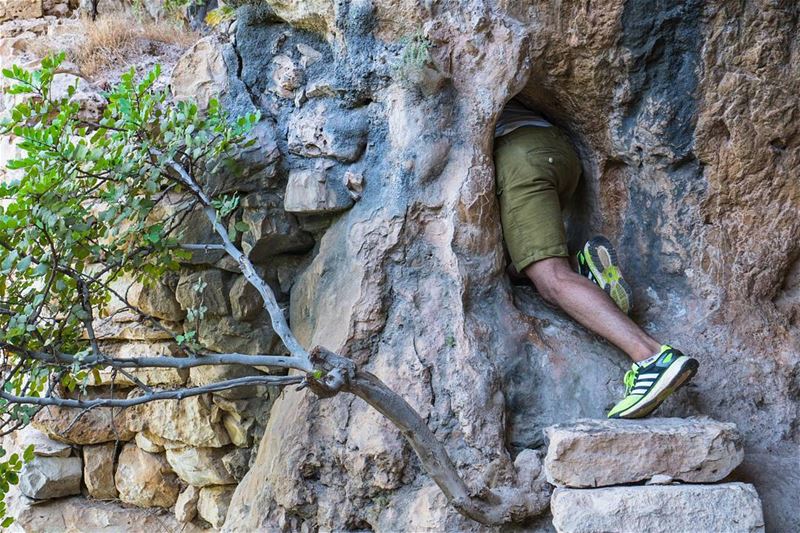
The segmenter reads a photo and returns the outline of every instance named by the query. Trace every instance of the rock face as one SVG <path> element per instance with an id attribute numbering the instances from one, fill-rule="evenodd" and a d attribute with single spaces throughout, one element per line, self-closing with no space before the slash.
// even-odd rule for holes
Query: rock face
<path id="1" fill-rule="evenodd" d="M 545 464 L 548 481 L 553 485 L 572 487 L 597 487 L 646 481 L 658 475 L 665 475 L 682 482 L 711 483 L 725 479 L 741 462 L 744 456 L 741 439 L 734 425 L 701 418 L 679 419 L 664 419 L 654 418 L 645 420 L 583 420 L 570 424 L 551 426 L 545 430 L 549 443 Z"/>
<path id="2" fill-rule="evenodd" d="M 764 522 L 759 498 L 754 488 L 750 485 L 742 483 L 727 483 L 716 485 L 689 485 L 613 487 L 586 490 L 561 488 L 556 489 L 552 497 L 551 506 L 554 525 L 558 533 L 588 533 L 600 531 L 672 533 L 680 531 L 722 531 L 741 533 L 758 533 L 764 531 Z"/>
<path id="3" fill-rule="evenodd" d="M 115 483 L 121 501 L 141 507 L 159 507 L 168 508 L 175 504 L 179 491 L 179 485 L 176 477 L 163 455 L 148 453 L 131 444 L 126 444 L 121 451 L 115 476 Z"/>
<path id="4" fill-rule="evenodd" d="M 82 470 L 81 458 L 77 457 L 47 457 L 35 456 L 31 461 L 25 464 L 19 476 L 19 489 L 22 494 L 30 498 L 37 500 L 51 499 L 80 493 Z"/>
<path id="5" fill-rule="evenodd" d="M 335 161 L 365 175 L 361 198 L 324 231 L 311 264 L 291 287 L 291 323 L 306 348 L 318 344 L 347 354 L 402 393 L 443 440 L 466 476 L 477 477 L 490 456 L 508 464 L 506 441 L 514 452 L 543 446 L 543 427 L 583 417 L 599 417 L 621 396 L 625 357 L 549 307 L 530 288 L 512 289 L 506 280 L 492 165 L 492 127 L 505 102 L 516 93 L 570 134 L 583 160 L 583 181 L 568 210 L 571 250 L 592 234 L 605 233 L 617 244 L 636 297 L 636 319 L 658 337 L 696 355 L 702 363 L 695 387 L 682 390 L 661 408 L 662 416 L 706 414 L 737 423 L 747 452 L 770 449 L 773 453 L 747 455 L 775 473 L 798 454 L 796 379 L 798 363 L 798 244 L 800 191 L 792 171 L 800 161 L 795 124 L 788 113 L 800 83 L 796 62 L 798 17 L 771 2 L 608 2 L 598 5 L 569 0 L 555 3 L 446 0 L 425 11 L 415 1 L 348 3 L 271 1 L 276 17 L 245 8 L 238 14 L 235 43 L 242 67 L 230 78 L 260 92 L 252 105 L 269 112 L 287 132 L 289 169 L 312 167 L 292 164 L 292 157 Z M 319 403 L 310 395 L 287 390 L 275 404 L 255 462 L 232 501 L 227 530 L 277 529 L 279 523 L 334 529 L 365 523 L 382 530 L 439 529 L 467 530 L 475 526 L 444 507 L 438 493 L 426 486 L 399 434 L 369 410 L 345 397 Z M 350 106 L 368 115 L 367 145 L 356 164 L 325 142 L 330 115 Z M 326 57 L 307 68 L 292 101 L 273 92 L 274 56 L 283 55 L 300 64 L 293 50 L 300 40 Z M 778 531 L 800 528 L 787 491 L 770 492 L 762 481 L 767 520 Z M 423 69 L 404 59 L 402 39 L 422 29 L 429 43 Z"/>

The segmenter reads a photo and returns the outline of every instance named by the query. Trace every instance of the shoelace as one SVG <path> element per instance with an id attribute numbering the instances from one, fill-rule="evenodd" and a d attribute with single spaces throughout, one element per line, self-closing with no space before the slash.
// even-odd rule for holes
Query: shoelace
<path id="1" fill-rule="evenodd" d="M 635 363 L 630 370 L 628 370 L 624 376 L 624 383 L 626 387 L 625 396 L 629 395 L 635 384 L 635 382 L 639 372 L 639 367 Z"/>

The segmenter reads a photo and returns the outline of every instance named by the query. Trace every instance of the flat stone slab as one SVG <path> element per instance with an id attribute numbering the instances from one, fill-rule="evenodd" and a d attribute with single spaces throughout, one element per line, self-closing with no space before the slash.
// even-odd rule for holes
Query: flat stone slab
<path id="1" fill-rule="evenodd" d="M 741 438 L 734 424 L 719 422 L 705 417 L 693 418 L 656 418 L 640 420 L 606 420 L 586 419 L 567 424 L 551 426 L 544 430 L 549 443 L 545 463 L 547 479 L 551 484 L 562 487 L 585 488 L 643 482 L 659 475 L 690 483 L 709 483 L 723 480 L 743 460 L 743 447 Z"/>
<path id="2" fill-rule="evenodd" d="M 755 533 L 764 531 L 764 522 L 760 498 L 752 485 L 741 483 L 727 483 L 714 485 L 667 485 L 612 487 L 589 489 L 556 488 L 551 500 L 554 527 L 558 533 L 594 533 L 598 532 L 633 533 L 666 533 L 699 532 Z"/>

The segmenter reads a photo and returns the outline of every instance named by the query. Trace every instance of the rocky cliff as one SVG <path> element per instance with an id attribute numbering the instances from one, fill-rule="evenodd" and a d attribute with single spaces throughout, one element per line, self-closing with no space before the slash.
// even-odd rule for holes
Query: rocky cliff
<path id="1" fill-rule="evenodd" d="M 792 173 L 800 161 L 796 96 L 800 87 L 798 7 L 791 2 L 563 1 L 559 2 L 354 0 L 347 2 L 273 0 L 246 6 L 184 54 L 170 77 L 173 94 L 204 99 L 216 94 L 233 112 L 262 111 L 258 151 L 243 155 L 240 172 L 208 178 L 215 189 L 242 193 L 243 247 L 285 298 L 294 331 L 306 346 L 322 345 L 352 358 L 401 394 L 423 415 L 468 480 L 500 481 L 512 475 L 512 459 L 524 449 L 544 447 L 544 427 L 582 417 L 598 418 L 621 395 L 625 356 L 550 307 L 529 288 L 512 287 L 506 275 L 492 164 L 493 124 L 506 101 L 516 94 L 568 132 L 583 158 L 583 179 L 568 216 L 571 245 L 601 231 L 617 244 L 636 296 L 635 318 L 655 336 L 690 353 L 702 363 L 693 386 L 676 394 L 659 412 L 664 415 L 705 415 L 736 423 L 743 436 L 745 461 L 732 476 L 754 484 L 762 498 L 768 531 L 800 529 L 792 494 L 800 490 L 798 406 L 800 402 L 800 187 Z M 341 396 L 320 402 L 311 392 L 288 389 L 279 395 L 253 391 L 255 404 L 231 406 L 215 398 L 192 412 L 216 430 L 217 442 L 198 443 L 179 431 L 186 414 L 129 422 L 130 434 L 161 437 L 150 451 L 128 443 L 116 461 L 139 464 L 132 454 L 152 453 L 168 482 L 203 486 L 177 465 L 198 464 L 197 452 L 163 452 L 164 443 L 180 450 L 233 450 L 264 434 L 240 484 L 224 468 L 206 490 L 204 513 L 220 525 L 230 497 L 223 530 L 479 530 L 448 506 L 396 429 L 358 399 Z M 213 254 L 198 255 L 177 280 L 165 280 L 168 320 L 181 323 L 186 306 L 180 287 L 205 279 L 218 305 L 204 340 L 212 348 L 238 341 L 243 351 L 272 341 L 272 334 L 250 310 L 236 271 Z M 238 427 L 221 421 L 224 414 L 251 421 L 243 440 L 229 444 Z M 109 340 L 120 345 L 138 337 L 122 336 L 119 326 Z M 171 504 L 193 499 L 166 488 Z M 549 527 L 545 522 L 519 526 L 529 530 Z"/>

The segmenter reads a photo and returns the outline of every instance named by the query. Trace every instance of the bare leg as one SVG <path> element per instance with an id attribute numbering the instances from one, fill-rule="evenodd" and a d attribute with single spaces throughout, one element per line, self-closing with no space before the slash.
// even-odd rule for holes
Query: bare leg
<path id="1" fill-rule="evenodd" d="M 555 257 L 538 261 L 527 267 L 524 271 L 545 299 L 557 305 L 573 318 L 587 328 L 606 339 L 628 354 L 630 358 L 637 362 L 646 359 L 659 351 L 661 344 L 648 335 L 626 315 L 622 313 L 611 298 L 601 289 L 589 280 L 572 270 L 567 259 L 562 257 Z"/>

